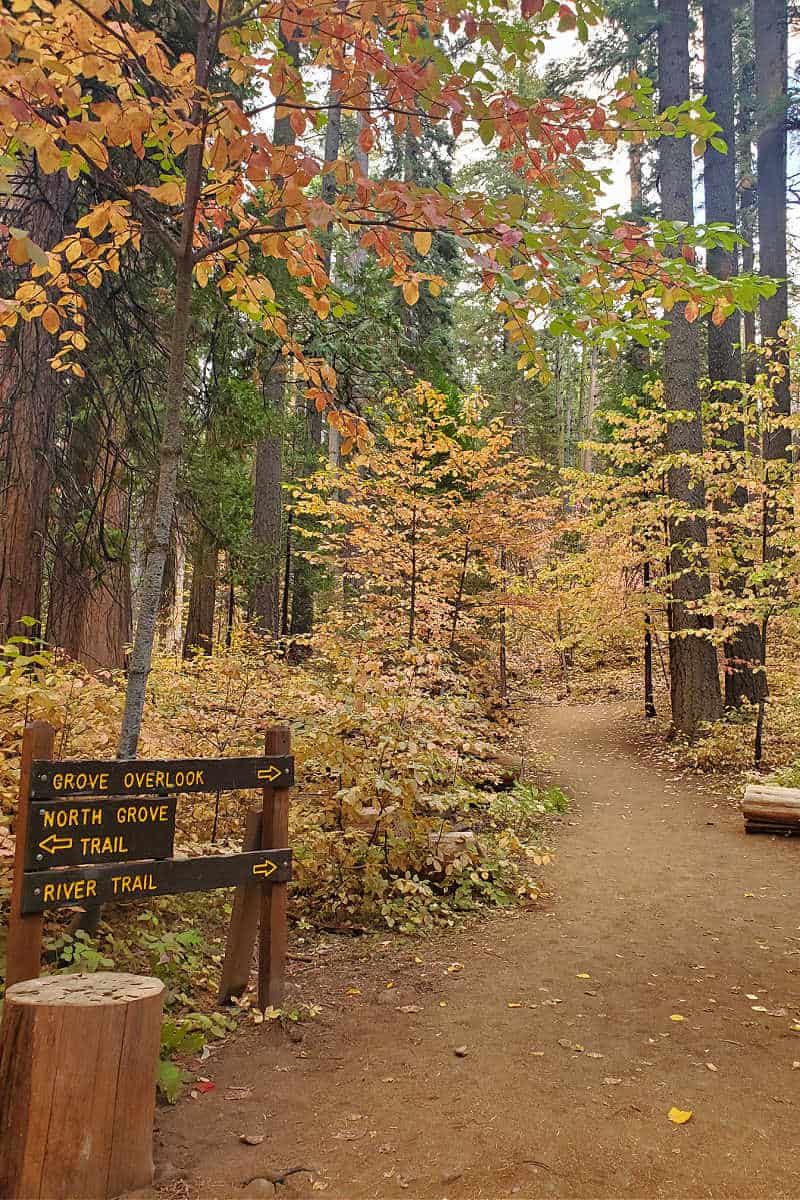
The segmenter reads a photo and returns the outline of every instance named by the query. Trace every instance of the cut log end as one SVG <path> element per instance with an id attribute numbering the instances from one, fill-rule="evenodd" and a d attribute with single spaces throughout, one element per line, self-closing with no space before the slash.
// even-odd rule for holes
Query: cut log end
<path id="1" fill-rule="evenodd" d="M 156 1068 L 160 1043 L 163 984 L 157 979 L 117 973 L 53 976 L 21 982 L 7 989 L 0 1040 L 0 1195 L 8 1200 L 105 1200 L 150 1184 L 152 1177 L 152 1142 Z"/>

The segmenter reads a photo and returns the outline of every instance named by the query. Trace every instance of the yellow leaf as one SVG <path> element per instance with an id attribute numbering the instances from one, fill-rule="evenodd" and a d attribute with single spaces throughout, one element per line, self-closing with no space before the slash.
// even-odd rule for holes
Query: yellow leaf
<path id="1" fill-rule="evenodd" d="M 428 231 L 416 231 L 413 236 L 413 240 L 416 251 L 423 256 L 427 255 L 431 248 L 432 242 L 432 234 Z"/>
<path id="2" fill-rule="evenodd" d="M 60 322 L 57 310 L 53 307 L 49 306 L 42 315 L 42 323 L 47 332 L 53 334 L 58 331 Z"/>
<path id="3" fill-rule="evenodd" d="M 402 290 L 404 299 L 409 306 L 415 305 L 419 297 L 419 288 L 417 283 L 413 281 L 409 281 L 403 284 Z"/>
<path id="4" fill-rule="evenodd" d="M 681 1022 L 685 1020 L 684 1016 L 680 1014 L 673 1014 L 670 1016 L 670 1020 L 676 1022 Z"/>
<path id="5" fill-rule="evenodd" d="M 576 977 L 580 979 L 590 979 L 591 977 L 589 973 L 588 973 L 582 972 L 584 973 L 578 973 Z"/>
<path id="6" fill-rule="evenodd" d="M 523 1008 L 523 1004 L 520 1002 L 508 1002 L 507 1006 L 510 1008 Z"/>
<path id="7" fill-rule="evenodd" d="M 668 1113 L 668 1118 L 673 1124 L 680 1125 L 687 1123 L 692 1117 L 694 1113 L 690 1110 L 682 1110 L 676 1107 L 672 1107 Z"/>

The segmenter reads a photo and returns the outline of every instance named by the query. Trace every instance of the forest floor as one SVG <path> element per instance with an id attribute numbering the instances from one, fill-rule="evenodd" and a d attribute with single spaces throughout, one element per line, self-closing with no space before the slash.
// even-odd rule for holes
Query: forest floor
<path id="1" fill-rule="evenodd" d="M 532 746 L 552 754 L 552 775 L 575 799 L 553 864 L 554 893 L 537 910 L 480 921 L 429 940 L 384 940 L 366 952 L 351 940 L 321 968 L 297 966 L 293 986 L 322 1008 L 319 1019 L 298 1029 L 295 1042 L 276 1029 L 255 1028 L 203 1065 L 216 1088 L 158 1113 L 157 1157 L 164 1196 L 214 1198 L 270 1193 L 270 1184 L 242 1185 L 296 1165 L 314 1169 L 277 1187 L 284 1200 L 325 1194 L 337 1200 L 404 1197 L 437 1200 L 561 1197 L 798 1197 L 800 1164 L 796 1153 L 800 1073 L 800 916 L 796 907 L 799 841 L 745 836 L 740 815 L 722 793 L 659 762 L 626 703 L 528 708 Z M 671 1106 L 694 1113 L 683 1126 L 667 1119 Z M 239 1141 L 242 1134 L 265 1138 L 258 1146 Z"/>

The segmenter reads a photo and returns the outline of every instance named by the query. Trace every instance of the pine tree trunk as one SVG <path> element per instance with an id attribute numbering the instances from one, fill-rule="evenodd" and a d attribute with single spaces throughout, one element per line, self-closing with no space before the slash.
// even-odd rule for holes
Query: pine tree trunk
<path id="1" fill-rule="evenodd" d="M 759 273 L 781 281 L 774 296 L 762 300 L 760 305 L 761 337 L 764 342 L 778 337 L 781 327 L 788 317 L 787 260 L 787 134 L 786 125 L 788 57 L 788 25 L 786 0 L 754 0 L 753 12 L 754 22 L 758 183 Z M 781 428 L 765 434 L 765 456 L 768 460 L 789 458 L 791 442 L 789 430 Z M 774 388 L 774 412 L 783 416 L 790 414 L 790 395 L 788 357 L 782 354 L 780 358 L 786 373 Z"/>
<path id="2" fill-rule="evenodd" d="M 257 574 L 251 597 L 251 611 L 260 632 L 269 638 L 278 639 L 280 623 L 280 573 L 282 542 L 281 532 L 282 522 L 282 437 L 276 432 L 260 441 L 257 446 L 255 470 L 253 525 L 253 541 L 257 559 Z M 272 419 L 276 426 L 283 408 L 284 392 L 284 369 L 282 361 L 273 367 L 267 382 L 267 388 Z"/>
<path id="3" fill-rule="evenodd" d="M 0 641 L 32 631 L 18 623 L 21 617 L 41 618 L 43 570 L 51 480 L 51 450 L 57 412 L 66 377 L 51 370 L 49 360 L 59 347 L 57 336 L 47 333 L 39 320 L 20 321 L 8 341 L 0 344 Z M 62 238 L 76 187 L 63 170 L 46 176 L 31 161 L 15 182 L 15 196 L 4 203 L 0 216 L 5 224 L 23 227 L 41 248 L 48 250 Z"/>
<path id="4" fill-rule="evenodd" d="M 68 475 L 63 490 L 63 508 L 56 539 L 47 617 L 46 640 L 93 671 L 123 669 L 132 633 L 132 605 L 129 556 L 130 498 L 120 478 L 120 465 L 111 438 L 103 442 L 105 432 L 96 414 L 76 418 L 72 425 L 67 458 Z"/>
<path id="5" fill-rule="evenodd" d="M 256 453 L 252 534 L 257 563 L 257 576 L 251 591 L 250 607 L 260 633 L 276 640 L 280 632 L 280 571 L 282 551 L 282 437 L 279 431 L 279 419 L 284 412 L 286 373 L 285 359 L 279 354 L 270 370 L 265 389 L 272 428 L 270 434 L 259 442 Z M 296 140 L 288 112 L 276 116 L 273 138 L 274 146 L 293 146 Z M 282 49 L 296 65 L 299 60 L 298 43 L 288 41 L 282 31 L 280 35 Z M 277 228 L 285 223 L 283 212 L 278 212 L 275 222 Z"/>
<path id="6" fill-rule="evenodd" d="M 692 466 L 688 463 L 671 468 L 668 477 L 669 497 L 680 510 L 670 519 L 670 569 L 672 577 L 673 631 L 670 640 L 672 722 L 682 731 L 693 735 L 700 722 L 714 720 L 721 714 L 721 698 L 716 650 L 707 635 L 712 621 L 696 609 L 709 595 L 704 485 L 692 476 Z M 700 346 L 698 325 L 686 321 L 685 304 L 679 302 L 668 315 L 669 335 L 664 351 L 665 400 L 670 410 L 689 413 L 685 418 L 669 422 L 668 451 L 672 455 L 701 456 L 703 449 L 699 385 Z M 688 0 L 659 0 L 658 61 L 661 109 L 680 104 L 689 98 L 689 21 Z M 659 155 L 662 215 L 665 220 L 694 223 L 691 140 L 663 137 L 659 144 Z"/>
<path id="7" fill-rule="evenodd" d="M 197 650 L 209 654 L 213 652 L 214 642 L 214 623 L 219 551 L 213 537 L 205 528 L 201 528 L 192 554 L 192 578 L 183 651 L 183 657 L 189 657 Z"/>
<path id="8" fill-rule="evenodd" d="M 709 144 L 704 162 L 705 217 L 708 223 L 725 223 L 735 228 L 737 215 L 736 190 L 736 151 L 734 111 L 733 40 L 732 15 L 728 0 L 703 0 L 704 52 L 704 87 L 708 104 L 727 144 L 727 154 L 721 154 Z M 760 634 L 757 624 L 748 622 L 734 630 L 725 643 L 725 707 L 739 707 L 745 700 L 755 704 L 767 689 L 764 673 L 753 669 L 761 662 Z M 708 373 L 712 383 L 741 380 L 742 364 L 739 346 L 740 316 L 734 312 L 721 326 L 708 319 Z M 719 247 L 708 250 L 707 263 L 710 274 L 723 281 L 736 275 L 738 268 L 736 252 Z M 721 589 L 736 598 L 742 597 L 748 564 L 741 560 L 737 567 L 720 577 Z M 744 449 L 744 429 L 741 422 L 733 422 L 726 431 L 726 440 L 734 453 L 733 468 L 737 466 L 737 457 Z M 725 403 L 736 406 L 739 389 L 732 387 L 714 393 Z M 736 507 L 743 508 L 749 499 L 745 488 L 735 488 L 730 501 Z"/>

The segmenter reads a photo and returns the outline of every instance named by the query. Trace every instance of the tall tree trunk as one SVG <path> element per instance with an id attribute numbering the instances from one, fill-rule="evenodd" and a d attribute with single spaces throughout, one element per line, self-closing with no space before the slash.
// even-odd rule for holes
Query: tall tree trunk
<path id="1" fill-rule="evenodd" d="M 257 577 L 251 594 L 251 610 L 260 633 L 277 640 L 280 630 L 280 574 L 282 543 L 281 531 L 282 527 L 282 437 L 280 431 L 280 420 L 283 411 L 285 371 L 282 360 L 271 369 L 267 382 L 266 391 L 273 431 L 259 442 L 256 450 L 253 523 L 253 540 L 257 557 Z"/>
<path id="2" fill-rule="evenodd" d="M 707 635 L 712 621 L 696 609 L 709 595 L 704 485 L 693 477 L 691 461 L 671 468 L 668 477 L 669 497 L 679 511 L 670 519 L 670 566 L 672 585 L 674 630 L 670 639 L 672 723 L 683 732 L 693 734 L 700 722 L 717 719 L 722 709 L 716 649 Z M 668 315 L 669 336 L 664 349 L 665 398 L 669 410 L 688 414 L 668 424 L 668 451 L 673 455 L 699 458 L 703 451 L 699 385 L 700 349 L 698 325 L 686 321 L 685 304 L 679 302 Z M 689 0 L 659 0 L 658 59 L 660 101 L 662 109 L 685 102 L 689 97 Z M 662 215 L 667 221 L 694 223 L 691 140 L 663 137 L 659 144 Z"/>
<path id="3" fill-rule="evenodd" d="M 289 632 L 294 636 L 303 636 L 311 633 L 314 619 L 313 576 L 311 566 L 306 558 L 295 554 L 293 567 L 291 609 Z M 303 468 L 304 477 L 319 466 L 321 443 L 321 415 L 317 410 L 313 400 L 306 399 L 306 412 L 307 452 Z"/>
<path id="4" fill-rule="evenodd" d="M 590 350 L 588 389 L 586 406 L 585 427 L 585 436 L 590 440 L 593 435 L 593 420 L 598 401 L 599 392 L 598 385 L 598 347 L 594 344 Z M 591 473 L 593 469 L 593 452 L 590 446 L 584 446 L 581 451 L 581 460 L 580 465 L 582 470 L 587 473 Z"/>
<path id="5" fill-rule="evenodd" d="M 197 650 L 209 654 L 213 652 L 214 640 L 214 627 L 219 551 L 213 535 L 206 528 L 200 528 L 194 546 L 192 556 L 192 577 L 183 650 L 183 657 L 189 657 Z"/>
<path id="6" fill-rule="evenodd" d="M 175 287 L 169 362 L 165 388 L 159 456 L 159 468 L 153 522 L 147 536 L 147 546 L 140 590 L 139 610 L 129 668 L 125 702 L 117 754 L 122 760 L 135 758 L 141 730 L 165 566 L 174 514 L 178 471 L 183 447 L 183 404 L 189 336 L 193 279 L 192 255 L 197 209 L 202 188 L 204 144 L 189 145 L 186 152 L 185 197 L 181 226 L 180 248 L 175 260 Z M 199 92 L 191 114 L 193 124 L 197 129 L 203 126 L 202 94 L 208 83 L 210 10 L 203 0 L 199 0 L 195 58 L 195 79 Z"/>
<path id="7" fill-rule="evenodd" d="M 123 668 L 132 633 L 132 605 L 129 560 L 129 496 L 121 481 L 117 452 L 94 412 L 87 417 L 76 417 L 72 424 L 67 455 L 67 471 L 51 579 L 45 639 L 93 671 Z"/>
<path id="8" fill-rule="evenodd" d="M 737 213 L 736 192 L 736 170 L 737 162 L 735 138 L 732 16 L 729 0 L 703 0 L 704 58 L 704 88 L 709 109 L 713 112 L 727 144 L 727 154 L 720 153 L 709 144 L 704 161 L 705 216 L 708 223 L 725 223 L 735 229 Z M 756 703 L 765 690 L 764 674 L 753 669 L 761 662 L 760 634 L 756 623 L 747 622 L 734 630 L 725 643 L 725 705 L 736 708 L 745 701 Z M 739 314 L 733 313 L 721 326 L 708 319 L 708 371 L 711 383 L 740 382 L 742 367 L 739 345 L 740 329 Z M 719 247 L 708 250 L 707 263 L 709 272 L 724 282 L 736 274 L 738 269 L 736 252 Z M 748 563 L 740 562 L 736 568 L 720 576 L 722 591 L 741 599 Z M 734 453 L 733 470 L 737 468 L 738 456 L 744 451 L 744 426 L 736 420 L 726 430 L 726 440 Z M 739 395 L 735 386 L 714 393 L 726 403 L 735 406 Z M 748 500 L 747 489 L 736 487 L 730 501 L 736 508 L 743 508 Z"/>
<path id="9" fill-rule="evenodd" d="M 278 355 L 270 370 L 265 390 L 271 427 L 269 435 L 259 442 L 256 453 L 254 490 L 253 539 L 257 557 L 258 576 L 251 593 L 250 605 L 259 632 L 275 640 L 280 634 L 280 584 L 282 508 L 282 433 L 280 419 L 284 411 L 285 401 L 286 366 L 284 356 Z M 279 96 L 273 138 L 274 146 L 293 146 L 297 137 L 291 125 L 289 111 L 280 115 Z M 299 60 L 298 43 L 290 41 L 281 33 L 282 49 L 296 65 Z M 286 223 L 282 210 L 275 219 L 277 228 Z"/>
<path id="10" fill-rule="evenodd" d="M 0 602 L 0 643 L 10 636 L 32 632 L 19 624 L 21 616 L 41 619 L 43 568 L 51 477 L 50 456 L 56 416 L 66 377 L 53 371 L 48 362 L 59 347 L 57 337 L 46 332 L 39 320 L 20 321 L 9 340 L 0 344 Z M 0 216 L 8 225 L 24 227 L 34 242 L 47 251 L 63 237 L 68 214 L 75 192 L 75 185 L 62 170 L 46 176 L 30 161 L 15 181 L 15 195 L 4 203 Z"/>
<path id="11" fill-rule="evenodd" d="M 762 300 L 760 305 L 761 337 L 765 342 L 778 337 L 782 324 L 788 319 L 787 256 L 787 128 L 788 21 L 786 0 L 754 0 L 753 12 L 755 57 L 758 184 L 759 272 L 781 281 L 774 296 Z M 784 459 L 790 456 L 791 440 L 788 429 L 782 428 L 765 432 L 765 458 Z M 780 354 L 785 373 L 774 388 L 774 412 L 782 417 L 790 415 L 790 396 L 788 355 Z"/>
<path id="12" fill-rule="evenodd" d="M 324 154 L 324 162 L 327 166 L 337 161 L 340 155 L 342 126 L 342 112 L 339 93 L 336 87 L 336 73 L 333 67 L 331 71 L 328 98 L 328 117 L 325 131 Z M 328 171 L 322 178 L 322 199 L 330 205 L 335 201 L 337 189 L 336 178 L 332 171 Z M 333 236 L 329 230 L 325 236 L 323 246 L 323 259 L 326 272 L 330 276 L 332 269 Z"/>

